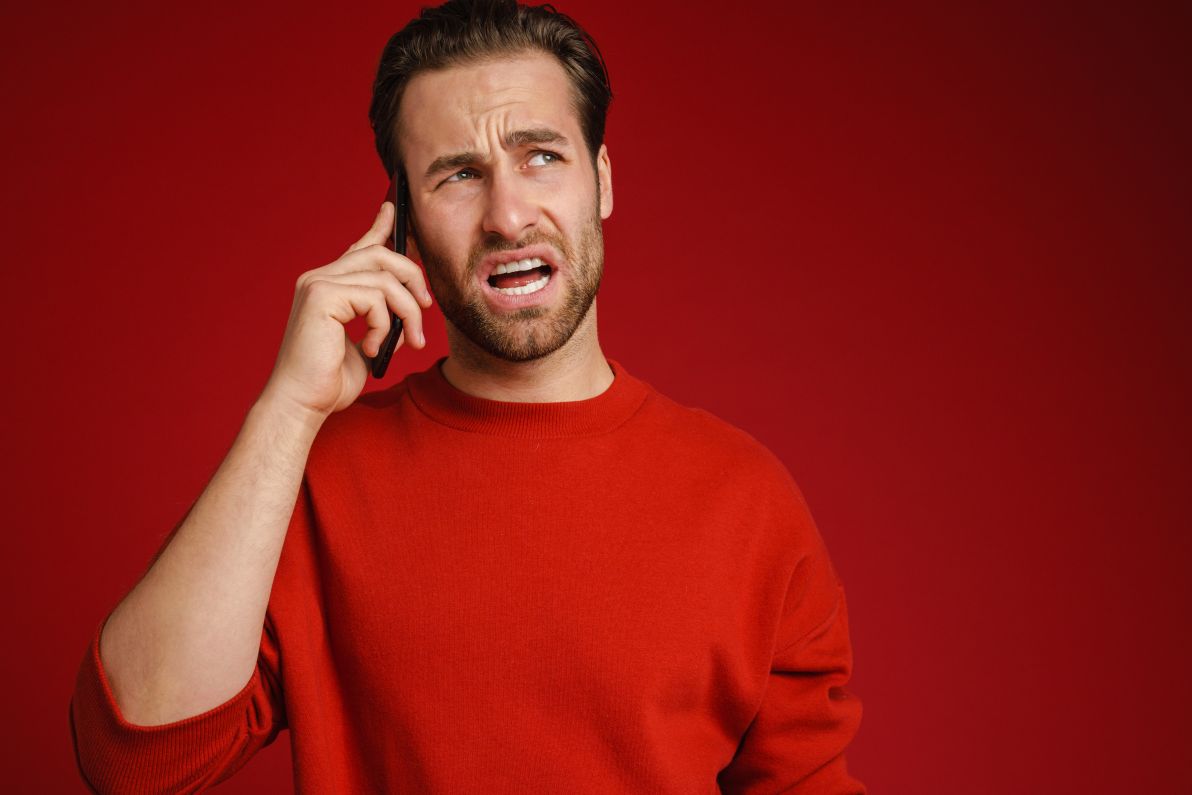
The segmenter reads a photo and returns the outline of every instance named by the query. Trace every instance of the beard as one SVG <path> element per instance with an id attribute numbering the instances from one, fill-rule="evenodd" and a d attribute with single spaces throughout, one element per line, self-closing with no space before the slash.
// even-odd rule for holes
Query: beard
<path id="1" fill-rule="evenodd" d="M 423 262 L 431 289 L 445 317 L 476 346 L 497 358 L 511 362 L 525 362 L 541 358 L 558 350 L 571 338 L 589 311 L 599 289 L 603 267 L 603 243 L 601 221 L 598 213 L 594 212 L 589 223 L 582 229 L 574 249 L 565 238 L 536 230 L 514 243 L 497 236 L 490 236 L 470 252 L 462 280 L 458 282 L 449 276 L 453 271 L 449 262 L 432 248 L 428 248 L 412 227 L 411 231 Z M 491 312 L 477 283 L 476 271 L 481 259 L 490 254 L 514 250 L 539 243 L 549 244 L 562 255 L 570 266 L 561 305 L 554 307 L 535 306 L 499 314 Z M 560 278 L 557 270 L 551 278 Z"/>

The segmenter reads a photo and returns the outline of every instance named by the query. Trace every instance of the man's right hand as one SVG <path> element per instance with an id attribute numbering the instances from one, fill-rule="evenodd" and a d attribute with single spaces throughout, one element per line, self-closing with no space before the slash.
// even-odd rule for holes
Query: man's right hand
<path id="1" fill-rule="evenodd" d="M 384 202 L 370 230 L 333 263 L 303 273 L 297 281 L 293 306 L 276 363 L 262 396 L 296 409 L 321 422 L 325 417 L 350 405 L 361 393 L 369 372 L 368 357 L 375 357 L 390 328 L 390 309 L 402 320 L 403 328 L 397 346 L 407 343 L 416 348 L 425 347 L 421 309 L 430 307 L 431 299 L 422 271 L 415 263 L 386 246 L 395 222 L 395 205 Z M 344 325 L 359 316 L 366 317 L 369 329 L 359 343 L 352 342 Z"/>

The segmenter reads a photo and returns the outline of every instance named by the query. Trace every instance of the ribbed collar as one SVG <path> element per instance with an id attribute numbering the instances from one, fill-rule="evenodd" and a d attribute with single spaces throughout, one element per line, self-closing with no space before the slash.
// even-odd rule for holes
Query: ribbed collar
<path id="1" fill-rule="evenodd" d="M 469 395 L 449 383 L 441 372 L 444 356 L 428 369 L 408 376 L 409 392 L 416 406 L 431 419 L 459 430 L 485 434 L 526 438 L 551 438 L 599 434 L 610 431 L 624 423 L 642 404 L 648 393 L 648 386 L 625 371 L 615 360 L 607 359 L 615 378 L 604 392 L 591 398 L 576 401 L 536 402 L 499 401 Z"/>

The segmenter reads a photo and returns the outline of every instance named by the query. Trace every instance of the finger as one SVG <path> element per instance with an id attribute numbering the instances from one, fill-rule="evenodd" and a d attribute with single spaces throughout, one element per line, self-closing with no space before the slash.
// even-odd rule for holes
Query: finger
<path id="1" fill-rule="evenodd" d="M 387 271 L 397 278 L 415 298 L 422 307 L 429 307 L 432 303 L 432 297 L 426 283 L 425 276 L 421 268 L 408 258 L 393 251 L 385 244 L 373 244 L 366 247 L 348 252 L 336 261 L 310 272 L 312 277 L 321 278 L 355 272 L 378 271 Z"/>
<path id="2" fill-rule="evenodd" d="M 375 358 L 379 351 L 381 342 L 375 342 L 375 339 L 363 338 L 358 342 L 353 342 L 345 327 L 344 332 L 346 345 L 351 349 L 359 360 L 365 362 L 369 359 Z M 400 349 L 404 342 L 405 338 L 404 330 L 399 334 L 393 350 Z M 365 345 L 369 341 L 374 341 L 374 345 Z"/>
<path id="3" fill-rule="evenodd" d="M 425 347 L 422 312 L 414 297 L 388 271 L 362 271 L 334 276 L 324 277 L 324 281 L 340 284 L 366 287 L 380 290 L 384 295 L 388 309 L 401 318 L 404 329 L 408 331 L 407 338 L 415 348 Z M 377 331 L 379 338 L 377 348 L 388 332 L 387 325 L 384 331 Z"/>
<path id="4" fill-rule="evenodd" d="M 394 206 L 391 201 L 383 202 L 371 227 L 356 243 L 349 247 L 345 253 L 349 253 L 371 245 L 384 243 L 393 232 L 395 216 Z"/>
<path id="5" fill-rule="evenodd" d="M 371 331 L 363 338 L 355 346 L 362 356 L 371 359 L 379 355 L 380 349 L 388 333 L 382 334 L 376 334 Z M 406 338 L 405 333 L 405 328 L 399 333 L 397 340 L 394 346 L 394 351 L 400 349 L 404 343 Z"/>
<path id="6" fill-rule="evenodd" d="M 307 287 L 307 298 L 312 312 L 319 316 L 326 316 L 345 325 L 357 317 L 365 317 L 369 330 L 364 338 L 384 338 L 390 328 L 390 318 L 385 293 L 377 288 L 351 284 L 339 284 L 325 280 L 315 280 Z"/>

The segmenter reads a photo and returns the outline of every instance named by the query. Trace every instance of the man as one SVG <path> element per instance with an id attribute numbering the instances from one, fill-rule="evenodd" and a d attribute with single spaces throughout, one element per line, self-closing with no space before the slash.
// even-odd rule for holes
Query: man
<path id="1" fill-rule="evenodd" d="M 393 312 L 403 320 L 402 345 L 424 346 L 421 313 L 432 301 L 419 266 L 385 247 L 395 208 L 385 202 L 370 230 L 337 261 L 301 275 L 275 369 L 223 464 L 144 577 L 99 628 L 81 667 L 71 713 L 81 773 L 99 791 L 197 791 L 232 774 L 283 729 L 290 728 L 296 784 L 300 792 L 863 792 L 846 771 L 843 752 L 860 722 L 860 702 L 846 690 L 851 661 L 844 593 L 799 493 L 780 463 L 750 437 L 703 412 L 678 406 L 601 354 L 595 297 L 604 267 L 601 225 L 613 208 L 611 161 L 601 139 L 610 94 L 602 61 L 584 32 L 549 8 L 454 0 L 410 23 L 385 47 L 371 113 L 382 162 L 408 176 L 412 249 L 447 320 L 450 356 L 390 389 L 360 397 L 370 357 L 377 355 Z M 368 318 L 369 333 L 354 345 L 342 326 L 359 315 Z"/>

